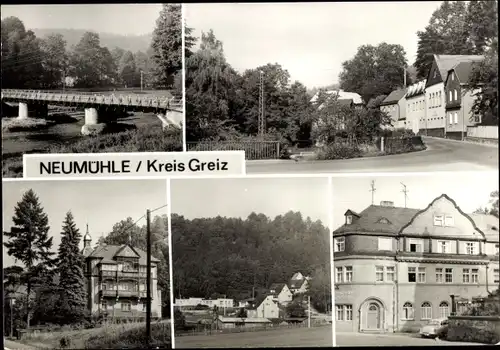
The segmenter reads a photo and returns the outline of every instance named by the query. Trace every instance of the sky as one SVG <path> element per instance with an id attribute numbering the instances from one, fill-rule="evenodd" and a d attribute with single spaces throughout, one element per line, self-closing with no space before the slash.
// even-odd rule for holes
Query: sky
<path id="1" fill-rule="evenodd" d="M 140 35 L 152 33 L 163 4 L 73 4 L 69 5 L 1 5 L 1 18 L 12 16 L 17 17 L 22 20 L 27 29 L 33 28 L 42 29 L 76 29 L 91 30 L 102 33 L 107 33 L 127 35 Z"/>
<path id="2" fill-rule="evenodd" d="M 167 187 L 166 180 L 98 180 L 80 181 L 76 180 L 52 181 L 35 181 L 4 181 L 2 190 L 3 208 L 3 230 L 8 231 L 13 224 L 12 219 L 15 207 L 25 192 L 31 188 L 38 196 L 42 206 L 49 219 L 49 235 L 53 237 L 53 250 L 57 251 L 61 238 L 60 234 L 66 213 L 71 209 L 77 227 L 84 236 L 87 223 L 88 223 L 93 246 L 97 241 L 99 237 L 110 232 L 114 224 L 129 217 L 136 220 L 145 215 L 147 209 L 153 210 L 167 204 Z M 8 266 L 14 264 L 14 258 L 7 255 L 7 250 L 3 246 L 3 265 Z M 152 217 L 167 214 L 166 207 L 152 213 Z M 142 219 L 136 224 L 140 226 L 145 225 L 146 221 Z"/>
<path id="3" fill-rule="evenodd" d="M 422 175 L 363 177 L 334 177 L 332 181 L 334 219 L 334 230 L 344 224 L 344 213 L 349 209 L 359 213 L 371 205 L 371 180 L 375 181 L 374 205 L 379 205 L 381 201 L 392 201 L 396 207 L 405 207 L 402 182 L 407 187 L 407 208 L 424 209 L 434 199 L 442 194 L 446 194 L 453 199 L 464 212 L 471 213 L 480 207 L 488 206 L 491 192 L 499 189 L 498 184 L 498 172 L 474 173 L 450 173 L 446 175 L 428 173 Z"/>
<path id="4" fill-rule="evenodd" d="M 298 80 L 309 88 L 326 86 L 338 82 L 342 62 L 353 58 L 358 47 L 365 44 L 377 45 L 382 42 L 402 45 L 406 51 L 409 64 L 414 64 L 417 51 L 417 31 L 424 30 L 432 14 L 440 5 L 442 1 L 423 1 L 399 2 L 393 2 L 277 3 L 269 3 L 185 4 L 185 18 L 188 26 L 194 28 L 194 36 L 201 37 L 201 31 L 206 32 L 212 29 L 216 37 L 222 41 L 227 61 L 240 72 L 269 63 L 278 63 L 288 70 L 293 80 Z"/>
<path id="5" fill-rule="evenodd" d="M 253 212 L 264 214 L 271 218 L 282 215 L 291 210 L 301 212 L 304 219 L 308 216 L 314 221 L 320 219 L 325 226 L 329 223 L 328 203 L 329 199 L 328 178 L 248 178 L 204 179 L 171 179 L 171 211 L 189 219 L 220 216 L 246 218 Z"/>

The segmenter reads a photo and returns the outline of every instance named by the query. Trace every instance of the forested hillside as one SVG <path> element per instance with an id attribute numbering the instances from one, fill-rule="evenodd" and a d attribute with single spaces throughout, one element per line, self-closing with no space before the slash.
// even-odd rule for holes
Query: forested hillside
<path id="1" fill-rule="evenodd" d="M 251 296 L 253 287 L 257 290 L 267 288 L 273 282 L 288 282 L 294 273 L 299 271 L 321 281 L 322 285 L 318 289 L 329 289 L 330 261 L 329 244 L 329 232 L 322 222 L 302 217 L 301 212 L 289 212 L 271 219 L 263 214 L 251 213 L 247 219 L 220 217 L 189 220 L 177 214 L 172 214 L 172 249 L 173 253 L 174 297 L 216 297 L 225 295 L 229 298 L 241 299 Z"/>

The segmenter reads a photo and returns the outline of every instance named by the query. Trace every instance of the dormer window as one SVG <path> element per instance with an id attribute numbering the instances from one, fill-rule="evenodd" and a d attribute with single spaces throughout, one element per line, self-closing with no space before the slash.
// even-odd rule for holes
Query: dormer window
<path id="1" fill-rule="evenodd" d="M 379 223 L 384 224 L 388 224 L 391 222 L 386 218 L 382 218 L 377 222 Z"/>
<path id="2" fill-rule="evenodd" d="M 434 226 L 443 226 L 444 220 L 443 215 L 435 215 L 434 218 Z"/>
<path id="3" fill-rule="evenodd" d="M 347 215 L 346 218 L 346 225 L 351 225 L 353 220 L 353 219 L 352 215 Z"/>
<path id="4" fill-rule="evenodd" d="M 449 215 L 446 215 L 445 218 L 444 222 L 444 226 L 449 227 L 453 227 L 454 225 L 454 220 L 453 216 Z"/>

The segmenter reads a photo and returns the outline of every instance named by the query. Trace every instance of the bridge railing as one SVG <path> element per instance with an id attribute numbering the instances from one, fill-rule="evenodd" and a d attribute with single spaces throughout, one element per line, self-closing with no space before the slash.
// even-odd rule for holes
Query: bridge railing
<path id="1" fill-rule="evenodd" d="M 91 104 L 114 105 L 126 106 L 147 107 L 173 109 L 182 109 L 182 99 L 174 98 L 164 98 L 156 96 L 130 95 L 116 95 L 113 93 L 109 95 L 86 93 L 63 93 L 47 92 L 32 90 L 24 90 L 2 89 L 1 94 L 1 99 L 34 100 L 51 102 L 59 102 L 73 104 Z"/>

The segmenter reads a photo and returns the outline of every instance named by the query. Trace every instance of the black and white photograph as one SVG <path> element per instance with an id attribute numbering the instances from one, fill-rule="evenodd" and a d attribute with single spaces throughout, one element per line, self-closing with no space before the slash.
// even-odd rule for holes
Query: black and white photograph
<path id="1" fill-rule="evenodd" d="M 450 171 L 498 169 L 498 18 L 497 1 L 478 1 L 433 1 L 266 3 L 184 4 L 186 32 L 185 86 L 186 112 L 186 148 L 193 151 L 245 150 L 248 173 L 301 173 Z"/>
<path id="2" fill-rule="evenodd" d="M 182 52 L 182 21 L 181 4 L 73 4 L 69 5 L 1 5 L 2 43 L 1 66 L 1 104 L 3 177 L 23 177 L 22 154 L 31 153 L 160 152 L 183 151 Z"/>
<path id="3" fill-rule="evenodd" d="M 334 218 L 334 304 L 336 342 L 338 346 L 393 346 L 490 345 L 500 343 L 499 212 L 498 172 L 411 174 L 390 176 L 332 177 Z"/>
<path id="4" fill-rule="evenodd" d="M 167 180 L 129 180 L 63 181 L 3 180 L 3 308 L 5 349 L 122 349 L 171 348 L 170 295 L 167 189 Z"/>
<path id="5" fill-rule="evenodd" d="M 329 186 L 327 177 L 306 178 L 269 177 L 265 178 L 242 177 L 238 178 L 171 179 L 171 213 L 174 326 L 174 348 L 304 347 L 333 347 L 331 277 L 331 241 L 329 223 Z"/>

